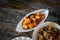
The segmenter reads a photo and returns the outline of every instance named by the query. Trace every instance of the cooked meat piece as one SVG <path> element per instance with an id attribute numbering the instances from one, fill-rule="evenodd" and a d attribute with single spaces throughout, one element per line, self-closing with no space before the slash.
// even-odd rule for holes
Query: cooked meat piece
<path id="1" fill-rule="evenodd" d="M 30 18 L 34 18 L 36 16 L 32 15 L 31 14 Z"/>
<path id="2" fill-rule="evenodd" d="M 33 27 L 33 25 L 31 23 L 27 25 L 29 28 L 30 29 L 34 28 Z"/>
<path id="3" fill-rule="evenodd" d="M 44 32 L 44 37 L 46 37 L 48 33 L 45 31 Z"/>
<path id="4" fill-rule="evenodd" d="M 23 29 L 28 29 L 28 26 L 26 25 L 22 25 Z"/>
<path id="5" fill-rule="evenodd" d="M 40 19 L 41 17 L 37 15 L 35 17 L 36 19 Z"/>
<path id="6" fill-rule="evenodd" d="M 29 24 L 30 23 L 30 19 L 29 18 L 27 19 L 23 22 L 23 26 L 25 24 Z"/>
<path id="7" fill-rule="evenodd" d="M 25 17 L 24 20 L 27 20 L 27 17 Z"/>
<path id="8" fill-rule="evenodd" d="M 33 27 L 34 27 L 38 24 L 36 22 L 32 22 Z"/>
<path id="9" fill-rule="evenodd" d="M 43 40 L 43 38 L 44 40 L 43 35 L 39 35 L 39 40 Z"/>

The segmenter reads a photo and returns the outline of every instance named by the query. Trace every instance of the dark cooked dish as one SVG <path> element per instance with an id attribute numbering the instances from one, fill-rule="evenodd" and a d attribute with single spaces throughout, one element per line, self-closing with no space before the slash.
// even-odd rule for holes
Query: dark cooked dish
<path id="1" fill-rule="evenodd" d="M 25 29 L 25 30 L 34 28 L 37 24 L 38 26 L 38 23 L 42 21 L 45 17 L 45 15 L 40 13 L 39 11 L 38 13 L 34 14 L 33 13 L 27 17 L 24 18 L 22 24 L 23 29 Z"/>
<path id="2" fill-rule="evenodd" d="M 39 29 L 37 37 L 38 40 L 60 40 L 60 30 L 52 26 L 51 26 L 47 25 L 49 26 L 44 27 L 40 29 Z"/>

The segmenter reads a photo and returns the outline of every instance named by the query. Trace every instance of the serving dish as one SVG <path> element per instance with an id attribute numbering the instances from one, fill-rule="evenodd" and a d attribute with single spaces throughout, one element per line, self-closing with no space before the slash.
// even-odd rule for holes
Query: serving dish
<path id="1" fill-rule="evenodd" d="M 41 24 L 37 26 L 37 27 L 34 31 L 32 35 L 32 40 L 37 40 L 37 36 L 39 29 L 40 29 L 47 26 L 51 24 L 52 27 L 53 25 L 55 29 L 56 27 L 59 31 L 60 29 L 60 25 L 56 23 L 52 22 L 45 22 Z"/>
<path id="2" fill-rule="evenodd" d="M 31 38 L 22 36 L 23 37 L 17 37 L 11 40 L 33 40 Z"/>
<path id="3" fill-rule="evenodd" d="M 27 17 L 32 14 L 36 14 L 38 12 L 42 12 L 40 13 L 45 15 L 45 17 L 38 25 L 44 22 L 46 19 L 49 13 L 49 10 L 47 9 L 38 9 L 40 10 L 36 10 L 31 12 L 22 18 L 20 22 L 19 20 L 18 26 L 17 24 L 16 30 L 18 33 L 22 32 L 26 32 L 31 31 L 37 28 L 38 27 L 31 28 L 33 29 L 24 30 L 22 27 L 22 22 L 25 17 Z"/>

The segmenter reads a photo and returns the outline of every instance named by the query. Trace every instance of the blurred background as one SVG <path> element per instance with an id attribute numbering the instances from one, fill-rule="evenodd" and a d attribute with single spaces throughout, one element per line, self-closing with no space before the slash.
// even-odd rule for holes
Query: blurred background
<path id="1" fill-rule="evenodd" d="M 50 21 L 57 22 L 59 25 L 60 23 L 60 0 L 0 0 L 0 40 L 11 40 L 11 39 L 16 37 L 19 36 L 27 36 L 31 38 L 32 37 L 31 33 L 32 35 L 32 32 L 25 33 L 27 32 L 19 34 L 15 31 L 15 29 L 18 23 L 21 19 L 23 17 L 30 12 L 35 11 L 33 10 L 44 9 L 49 9 L 50 13 L 49 11 L 49 15 L 47 19 L 46 20 L 46 21 Z"/>
<path id="2" fill-rule="evenodd" d="M 33 8 L 38 9 L 45 8 L 49 8 L 54 11 L 55 14 L 56 12 L 56 16 L 57 14 L 59 18 L 60 8 L 60 0 L 0 0 L 0 7 L 8 8 L 13 9 L 21 10 L 25 9 L 29 9 Z"/>

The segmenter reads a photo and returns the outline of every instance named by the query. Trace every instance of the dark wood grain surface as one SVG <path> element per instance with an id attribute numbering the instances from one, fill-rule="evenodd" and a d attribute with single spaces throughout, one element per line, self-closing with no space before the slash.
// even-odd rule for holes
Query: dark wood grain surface
<path id="1" fill-rule="evenodd" d="M 21 33 L 19 34 L 15 31 L 15 29 L 18 23 L 23 17 L 31 11 L 33 11 L 34 9 L 33 10 L 32 9 L 16 10 L 15 9 L 2 8 L 2 7 L 0 7 L 0 38 L 1 40 L 11 40 L 13 38 L 17 37 L 17 36 L 28 36 L 28 37 L 31 37 L 32 34 L 32 32 L 29 33 Z M 29 11 L 30 10 L 30 11 Z M 28 11 L 29 11 L 29 12 Z M 31 33 L 31 34 L 30 33 Z M 30 34 L 30 35 L 29 35 Z"/>
<path id="2" fill-rule="evenodd" d="M 27 14 L 30 12 L 37 9 L 45 8 L 45 9 L 48 8 L 49 6 L 46 5 L 37 5 L 37 4 L 33 4 L 31 5 L 31 3 L 28 4 L 28 6 L 26 5 L 27 3 L 25 3 L 23 2 L 23 3 L 22 2 L 21 3 L 18 3 L 18 5 L 16 4 L 16 5 L 14 5 L 16 2 L 14 3 L 13 2 L 8 3 L 6 2 L 6 3 L 4 3 L 2 2 L 3 4 L 0 3 L 0 40 L 11 40 L 13 38 L 17 37 L 17 36 L 26 36 L 32 38 L 32 33 L 33 33 L 33 31 L 30 32 L 24 32 L 24 33 L 21 33 L 19 34 L 15 31 L 15 29 L 19 21 Z M 52 9 L 50 13 L 51 14 L 51 16 L 49 15 L 48 18 L 46 19 L 46 21 L 56 21 L 57 19 L 53 17 L 52 17 L 53 15 Z M 10 3 L 13 3 L 13 4 L 10 4 Z M 4 5 L 7 5 L 4 7 Z M 20 4 L 20 6 L 18 6 Z M 22 6 L 20 7 L 20 6 Z M 1 2 L 1 1 L 0 1 Z M 24 4 L 23 3 L 24 3 Z M 25 5 L 24 4 L 25 4 Z"/>

